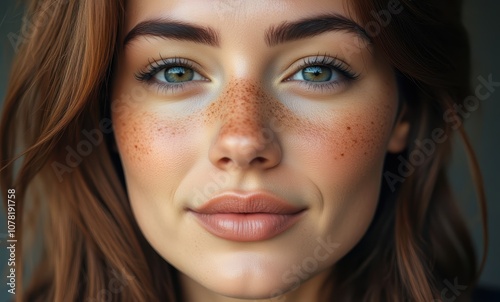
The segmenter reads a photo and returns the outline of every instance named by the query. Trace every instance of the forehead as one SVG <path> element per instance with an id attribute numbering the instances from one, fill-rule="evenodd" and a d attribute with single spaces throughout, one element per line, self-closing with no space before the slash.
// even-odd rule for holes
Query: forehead
<path id="1" fill-rule="evenodd" d="M 128 0 L 126 6 L 125 33 L 129 32 L 132 28 L 141 22 L 152 19 L 166 18 L 189 22 L 212 27 L 225 34 L 248 32 L 256 33 L 265 31 L 268 26 L 287 21 L 310 17 L 323 14 L 337 14 L 356 19 L 353 15 L 348 15 L 347 5 L 345 0 L 254 0 L 250 1 L 240 0 L 140 0 Z"/>

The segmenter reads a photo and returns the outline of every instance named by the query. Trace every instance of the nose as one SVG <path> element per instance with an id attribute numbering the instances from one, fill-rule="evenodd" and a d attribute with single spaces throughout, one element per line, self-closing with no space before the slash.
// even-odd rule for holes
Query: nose
<path id="1" fill-rule="evenodd" d="M 241 83 L 234 84 L 228 93 L 224 93 L 219 101 L 221 110 L 215 137 L 209 151 L 209 158 L 212 164 L 222 170 L 235 169 L 259 169 L 264 170 L 273 168 L 281 162 L 282 152 L 277 133 L 273 129 L 271 121 L 273 115 L 269 105 L 272 100 L 253 86 L 249 87 Z"/>

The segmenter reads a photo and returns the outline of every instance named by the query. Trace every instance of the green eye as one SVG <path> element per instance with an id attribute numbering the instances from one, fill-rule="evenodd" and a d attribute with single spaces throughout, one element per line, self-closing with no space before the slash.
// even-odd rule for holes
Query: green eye
<path id="1" fill-rule="evenodd" d="M 326 82 L 334 80 L 338 80 L 339 76 L 335 76 L 333 72 L 331 67 L 318 65 L 312 65 L 314 66 L 309 66 L 302 69 L 291 77 L 292 80 L 299 80 L 311 82 Z"/>
<path id="2" fill-rule="evenodd" d="M 163 71 L 158 72 L 155 76 L 156 79 L 161 82 L 174 83 L 179 83 L 191 81 L 196 80 L 203 80 L 203 77 L 192 69 L 187 67 L 181 66 L 173 66 L 164 69 Z"/>
<path id="3" fill-rule="evenodd" d="M 302 71 L 302 75 L 305 80 L 319 82 L 330 81 L 332 77 L 332 73 L 331 69 L 323 66 L 311 66 L 304 68 Z"/>

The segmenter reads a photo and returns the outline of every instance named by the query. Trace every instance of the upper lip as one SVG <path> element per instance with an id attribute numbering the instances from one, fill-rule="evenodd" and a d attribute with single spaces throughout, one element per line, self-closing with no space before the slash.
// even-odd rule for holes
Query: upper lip
<path id="1" fill-rule="evenodd" d="M 232 191 L 234 192 L 228 192 L 215 196 L 197 208 L 192 211 L 202 214 L 228 214 L 232 213 L 239 214 L 256 214 L 256 213 L 289 215 L 301 212 L 304 208 L 295 206 L 272 194 L 265 192 L 260 192 L 242 193 Z"/>

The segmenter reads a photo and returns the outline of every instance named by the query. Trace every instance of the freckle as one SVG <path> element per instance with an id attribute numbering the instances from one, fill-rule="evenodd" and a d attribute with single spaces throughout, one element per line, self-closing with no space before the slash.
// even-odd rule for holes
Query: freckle
<path id="1" fill-rule="evenodd" d="M 341 153 L 342 158 L 344 155 L 344 153 Z"/>
<path id="2" fill-rule="evenodd" d="M 351 130 L 351 127 L 349 126 L 347 126 L 347 130 Z"/>
<path id="3" fill-rule="evenodd" d="M 207 124 L 222 121 L 226 124 L 222 130 L 225 134 L 235 131 L 258 131 L 257 127 L 267 127 L 264 122 L 273 121 L 273 126 L 278 126 L 277 129 L 298 129 L 302 132 L 314 132 L 318 131 L 311 122 L 300 118 L 295 114 L 281 102 L 270 95 L 257 84 L 241 80 L 231 80 L 227 85 L 226 90 L 204 110 L 203 117 L 203 121 Z"/>
<path id="4" fill-rule="evenodd" d="M 371 124 L 374 125 L 374 123 L 375 122 L 371 121 Z"/>

